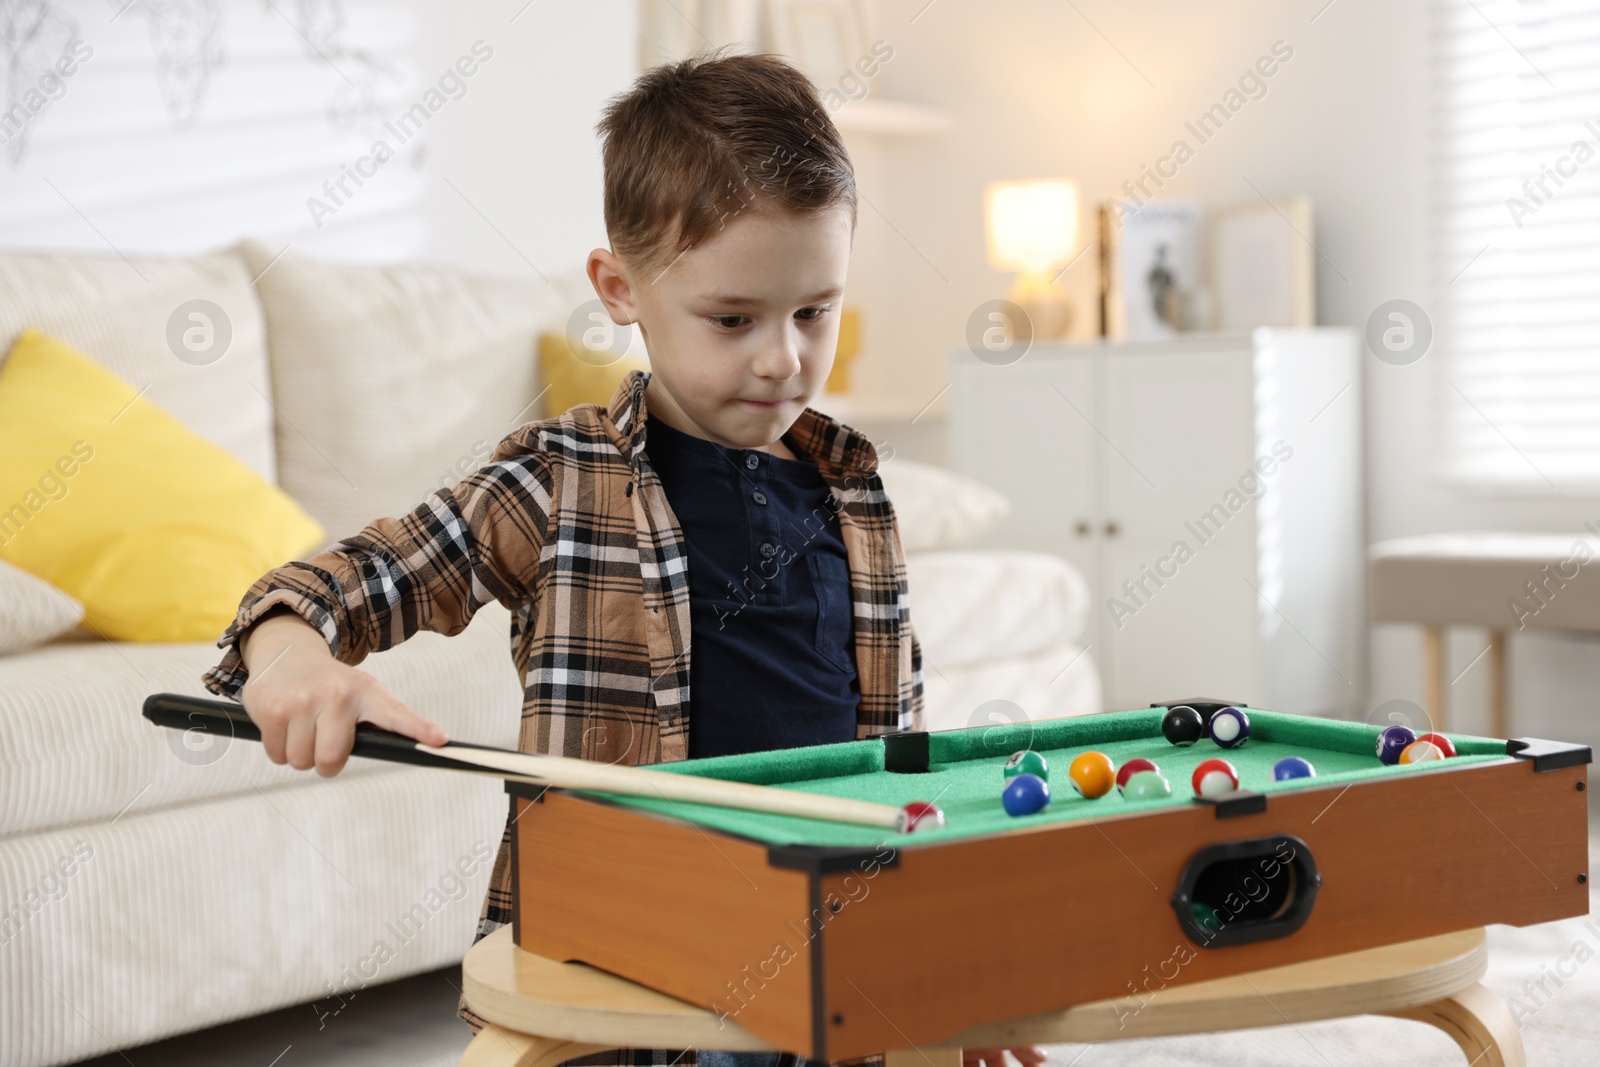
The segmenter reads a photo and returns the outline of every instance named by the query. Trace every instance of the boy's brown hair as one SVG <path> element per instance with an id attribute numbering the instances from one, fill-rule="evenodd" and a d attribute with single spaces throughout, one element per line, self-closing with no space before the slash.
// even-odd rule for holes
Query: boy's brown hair
<path id="1" fill-rule="evenodd" d="M 769 54 L 722 54 L 720 49 L 651 68 L 639 77 L 632 89 L 609 102 L 596 128 L 603 140 L 605 225 L 615 254 L 651 282 L 683 252 L 710 238 L 736 212 L 775 208 L 797 213 L 818 212 L 842 203 L 849 205 L 852 230 L 856 221 L 857 198 L 853 167 L 842 139 L 809 78 L 778 56 Z"/>

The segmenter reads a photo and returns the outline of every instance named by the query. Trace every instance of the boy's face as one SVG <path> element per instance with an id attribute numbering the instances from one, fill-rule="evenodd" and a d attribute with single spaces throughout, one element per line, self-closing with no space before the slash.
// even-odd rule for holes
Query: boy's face
<path id="1" fill-rule="evenodd" d="M 847 204 L 816 214 L 798 215 L 780 211 L 751 209 L 729 217 L 712 237 L 677 258 L 655 278 L 634 278 L 611 251 L 596 248 L 588 258 L 588 274 L 616 323 L 637 322 L 647 344 L 653 374 L 646 395 L 649 412 L 675 428 L 728 446 L 789 454 L 779 440 L 826 381 L 834 358 L 852 238 Z"/>

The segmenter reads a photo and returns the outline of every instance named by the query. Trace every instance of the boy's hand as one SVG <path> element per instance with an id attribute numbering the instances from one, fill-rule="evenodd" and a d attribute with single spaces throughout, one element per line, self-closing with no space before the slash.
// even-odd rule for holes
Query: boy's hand
<path id="1" fill-rule="evenodd" d="M 1005 1049 L 993 1048 L 981 1049 L 963 1048 L 963 1067 L 1006 1067 Z M 1043 1047 L 1032 1045 L 1010 1049 L 1011 1054 L 1024 1067 L 1033 1067 L 1045 1063 L 1047 1056 Z"/>
<path id="2" fill-rule="evenodd" d="M 273 763 L 288 764 L 303 771 L 314 766 L 320 776 L 332 776 L 342 770 L 350 755 L 357 722 L 369 722 L 431 745 L 443 745 L 448 739 L 443 729 L 411 709 L 372 676 L 333 658 L 322 635 L 293 612 L 266 616 L 249 629 L 240 648 L 249 676 L 239 695 L 244 708 L 260 730 L 264 747 Z"/>

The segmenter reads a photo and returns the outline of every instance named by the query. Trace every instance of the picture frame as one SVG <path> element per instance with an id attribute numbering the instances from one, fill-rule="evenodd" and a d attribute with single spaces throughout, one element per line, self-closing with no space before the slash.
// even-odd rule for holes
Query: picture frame
<path id="1" fill-rule="evenodd" d="M 1200 204 L 1195 200 L 1154 198 L 1145 202 L 1136 210 L 1120 214 L 1114 205 L 1102 205 L 1099 212 L 1101 263 L 1102 335 L 1114 340 L 1133 341 L 1165 339 L 1203 326 L 1204 291 L 1201 248 L 1202 214 Z"/>
<path id="2" fill-rule="evenodd" d="M 1210 217 L 1208 238 L 1211 282 L 1217 329 L 1236 330 L 1260 327 L 1311 327 L 1316 323 L 1315 286 L 1314 214 L 1310 197 L 1301 195 L 1266 201 L 1259 200 L 1216 209 Z"/>
<path id="3" fill-rule="evenodd" d="M 855 0 L 767 0 L 768 48 L 785 56 L 819 86 L 830 85 L 852 70 L 856 61 L 864 52 Z"/>

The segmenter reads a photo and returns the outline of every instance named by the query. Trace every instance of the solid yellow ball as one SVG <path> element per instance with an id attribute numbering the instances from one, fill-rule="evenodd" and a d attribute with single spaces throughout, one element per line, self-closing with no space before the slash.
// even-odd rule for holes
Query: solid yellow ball
<path id="1" fill-rule="evenodd" d="M 1077 756 L 1070 765 L 1069 775 L 1073 789 L 1081 795 L 1090 799 L 1102 797 L 1115 787 L 1115 764 L 1106 754 L 1096 751 L 1088 751 Z"/>

